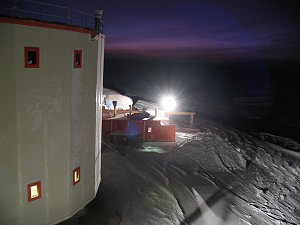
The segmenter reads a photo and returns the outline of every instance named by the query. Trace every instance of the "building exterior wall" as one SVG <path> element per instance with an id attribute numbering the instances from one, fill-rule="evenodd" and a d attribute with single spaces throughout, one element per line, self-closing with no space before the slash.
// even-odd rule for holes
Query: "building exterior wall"
<path id="1" fill-rule="evenodd" d="M 143 141 L 166 142 L 174 142 L 176 137 L 176 125 L 161 125 L 161 121 L 151 120 L 138 120 L 116 119 L 112 119 L 108 120 L 103 120 L 102 129 L 103 137 L 108 138 L 112 133 L 112 135 L 116 132 L 121 132 L 127 135 L 134 135 L 138 137 Z"/>
<path id="2" fill-rule="evenodd" d="M 0 178 L 1 182 L 0 191 L 0 224 L 53 224 L 68 218 L 78 211 L 95 196 L 100 182 L 101 149 L 101 102 L 95 99 L 101 99 L 103 78 L 103 57 L 104 37 L 100 37 L 98 41 L 91 41 L 89 34 L 66 30 L 6 23 L 0 21 L 0 44 L 3 54 L 0 61 L 0 122 L 1 126 L 0 137 Z M 24 47 L 39 47 L 39 68 L 25 68 L 24 63 Z M 41 198 L 28 203 L 27 185 L 41 180 Z M 82 50 L 82 68 L 74 68 L 74 50 Z M 73 169 L 80 166 L 80 182 L 73 186 Z"/>
<path id="3" fill-rule="evenodd" d="M 145 128 L 145 141 L 149 141 L 166 142 L 174 142 L 176 137 L 176 125 L 161 125 L 153 122 L 157 122 L 155 121 L 148 123 L 146 123 Z M 151 128 L 151 132 L 149 132 L 148 128 Z"/>

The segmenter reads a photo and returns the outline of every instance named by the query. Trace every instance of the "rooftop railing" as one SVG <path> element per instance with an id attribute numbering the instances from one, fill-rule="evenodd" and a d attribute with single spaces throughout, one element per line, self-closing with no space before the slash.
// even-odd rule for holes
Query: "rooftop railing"
<path id="1" fill-rule="evenodd" d="M 63 24 L 80 27 L 88 29 L 94 29 L 95 23 L 95 15 L 85 12 L 74 9 L 64 6 L 32 0 L 5 0 L 0 2 L 0 15 L 3 16 L 13 17 L 17 18 L 30 19 L 48 22 Z M 103 33 L 103 24 L 101 19 L 100 33 Z"/>

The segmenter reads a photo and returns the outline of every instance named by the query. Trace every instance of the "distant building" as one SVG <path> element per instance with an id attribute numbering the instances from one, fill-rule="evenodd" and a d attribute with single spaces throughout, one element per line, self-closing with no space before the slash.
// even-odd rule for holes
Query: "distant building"
<path id="1" fill-rule="evenodd" d="M 134 105 L 135 108 L 139 110 L 150 111 L 150 112 L 156 110 L 154 109 L 159 109 L 159 108 L 158 104 L 153 103 L 153 102 L 142 100 L 138 100 Z"/>
<path id="2" fill-rule="evenodd" d="M 128 110 L 130 105 L 131 107 L 133 103 L 133 100 L 129 97 L 121 94 L 116 91 L 111 89 L 103 88 L 103 98 L 102 103 L 105 108 L 105 109 L 114 110 L 113 101 L 117 101 L 117 109 Z"/>

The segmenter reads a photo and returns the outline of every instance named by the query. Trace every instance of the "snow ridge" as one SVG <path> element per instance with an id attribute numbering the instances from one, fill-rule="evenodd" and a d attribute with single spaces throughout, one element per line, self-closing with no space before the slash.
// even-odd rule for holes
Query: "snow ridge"
<path id="1" fill-rule="evenodd" d="M 199 129 L 199 133 L 177 132 L 176 137 L 176 144 L 149 143 L 139 146 L 120 147 L 107 143 L 102 149 L 102 180 L 96 201 L 98 201 L 102 208 L 116 215 L 120 215 L 120 224 L 125 225 L 164 224 L 169 225 L 199 224 L 204 225 L 217 224 L 289 224 L 293 225 L 300 224 L 300 163 L 299 158 L 290 155 L 278 150 L 274 145 L 284 148 L 288 146 L 277 142 L 280 140 L 290 144 L 289 150 L 297 150 L 297 143 L 290 140 L 282 139 L 264 134 L 265 139 L 256 137 L 222 125 L 222 124 L 204 120 L 194 120 Z"/>
<path id="2" fill-rule="evenodd" d="M 223 127 L 219 124 L 209 124 L 206 129 L 211 131 L 211 133 L 207 133 L 205 138 L 201 133 L 201 143 L 196 143 L 197 138 L 193 137 L 191 141 L 179 146 L 184 148 L 182 151 L 193 148 L 198 145 L 198 154 L 207 156 L 208 152 L 213 151 L 219 160 L 220 166 L 217 162 L 213 167 L 209 164 L 198 161 L 197 164 L 204 164 L 207 169 L 213 173 L 219 170 L 221 164 L 227 176 L 231 177 L 235 180 L 230 190 L 225 186 L 219 184 L 225 180 L 221 177 L 217 184 L 246 202 L 250 206 L 263 213 L 265 216 L 272 219 L 273 223 L 299 224 L 299 206 L 300 202 L 299 195 L 299 160 L 293 158 L 280 152 L 261 141 L 256 139 L 249 135 Z M 215 143 L 210 142 L 212 137 Z M 203 120 L 201 124 L 203 127 Z"/>

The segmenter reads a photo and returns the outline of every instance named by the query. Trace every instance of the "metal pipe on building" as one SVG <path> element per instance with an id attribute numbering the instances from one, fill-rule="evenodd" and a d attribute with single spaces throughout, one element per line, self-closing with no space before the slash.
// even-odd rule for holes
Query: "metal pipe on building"
<path id="1" fill-rule="evenodd" d="M 116 117 L 117 113 L 116 105 L 117 107 L 117 101 L 116 101 L 111 102 L 113 103 L 114 109 L 114 117 Z"/>
<path id="2" fill-rule="evenodd" d="M 98 40 L 100 34 L 103 34 L 103 22 L 101 18 L 102 16 L 103 10 L 96 10 L 95 13 L 95 19 L 94 30 L 92 34 L 91 39 L 92 41 L 97 40 Z"/>

